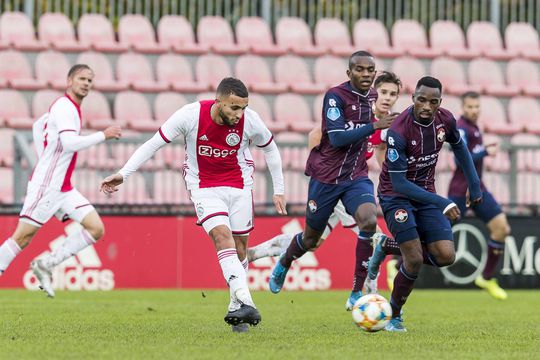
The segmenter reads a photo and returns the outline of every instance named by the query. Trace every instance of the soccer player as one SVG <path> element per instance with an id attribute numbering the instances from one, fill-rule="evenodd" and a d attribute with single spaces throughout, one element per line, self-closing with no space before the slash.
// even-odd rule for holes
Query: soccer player
<path id="1" fill-rule="evenodd" d="M 493 276 L 497 265 L 504 250 L 505 237 L 511 232 L 506 216 L 499 205 L 482 182 L 481 187 L 483 194 L 483 202 L 471 207 L 474 212 L 487 226 L 490 232 L 490 239 L 488 243 L 488 251 L 487 261 L 482 273 L 474 280 L 477 286 L 488 291 L 490 295 L 497 299 L 503 300 L 507 298 L 507 293 L 498 285 L 497 281 Z M 457 124 L 462 139 L 470 152 L 480 179 L 481 177 L 484 157 L 495 155 L 499 147 L 496 143 L 484 145 L 481 132 L 477 124 L 480 112 L 480 95 L 475 92 L 468 92 L 462 95 L 462 108 L 463 114 Z M 462 169 L 457 166 L 449 185 L 449 197 L 459 208 L 463 215 L 466 211 L 466 196 L 467 186 L 465 177 Z"/>
<path id="2" fill-rule="evenodd" d="M 224 277 L 230 289 L 231 302 L 224 320 L 233 327 L 233 331 L 245 331 L 249 326 L 235 327 L 241 324 L 257 325 L 261 321 L 261 317 L 255 305 L 248 288 L 247 277 L 248 262 L 246 256 L 248 234 L 254 229 L 252 191 L 254 165 L 248 146 L 252 143 L 264 150 L 265 157 L 273 182 L 274 193 L 273 202 L 279 214 L 286 214 L 284 195 L 284 183 L 281 158 L 272 135 L 256 112 L 248 108 L 248 90 L 240 80 L 233 78 L 225 78 L 219 83 L 215 100 L 206 100 L 189 104 L 179 109 L 162 125 L 157 133 L 137 150 L 119 172 L 104 179 L 102 183 L 102 191 L 109 193 L 116 192 L 121 184 L 159 149 L 181 135 L 186 145 L 186 156 L 183 175 L 197 214 L 198 220 L 213 241 Z"/>
<path id="3" fill-rule="evenodd" d="M 378 95 L 373 107 L 373 111 L 376 121 L 386 115 L 390 113 L 393 106 L 398 99 L 401 86 L 401 81 L 394 73 L 385 71 L 374 80 L 374 86 Z M 269 257 L 278 256 L 285 252 L 294 235 L 286 234 L 281 234 L 248 250 L 248 260 L 251 262 L 263 257 Z M 347 213 L 341 201 L 339 201 L 329 219 L 324 231 L 316 245 L 311 251 L 316 250 L 324 241 L 329 235 L 333 228 L 337 226 L 340 220 L 344 228 L 350 228 L 357 238 L 359 231 L 355 219 Z M 384 160 L 386 149 L 386 145 L 381 138 L 381 130 L 377 130 L 369 137 L 365 160 L 369 160 L 374 154 L 381 167 Z M 320 127 L 316 127 L 309 133 L 308 140 L 308 147 L 310 150 L 321 143 L 322 132 Z M 365 286 L 368 293 L 375 293 L 377 289 L 376 279 L 372 280 L 366 278 Z M 354 294 L 346 300 L 346 309 L 350 311 L 353 305 L 351 297 L 354 298 L 361 296 L 361 289 L 353 288 Z M 359 281 L 355 281 L 354 284 L 356 287 Z M 378 232 L 375 236 L 380 235 Z"/>
<path id="4" fill-rule="evenodd" d="M 396 115 L 383 115 L 378 121 L 374 123 L 372 107 L 378 95 L 372 86 L 375 76 L 375 64 L 372 55 L 365 51 L 357 51 L 350 56 L 347 74 L 350 80 L 330 89 L 325 95 L 322 114 L 322 135 L 320 144 L 312 149 L 306 165 L 306 175 L 311 177 L 309 185 L 305 228 L 303 233 L 296 234 L 285 252 L 280 258 L 273 270 L 269 282 L 270 290 L 274 293 L 279 293 L 284 283 L 287 272 L 293 261 L 316 247 L 338 202 L 342 201 L 347 213 L 353 214 L 359 229 L 358 239 L 356 248 L 355 291 L 352 295 L 359 297 L 366 275 L 366 264 L 372 252 L 371 240 L 376 231 L 377 221 L 373 184 L 369 178 L 366 157 L 369 136 L 379 129 L 388 128 Z M 357 299 L 350 299 L 353 304 Z"/>
<path id="5" fill-rule="evenodd" d="M 52 287 L 52 269 L 76 253 L 93 244 L 104 236 L 104 225 L 99 215 L 89 201 L 72 186 L 71 177 L 76 165 L 77 152 L 108 139 L 118 139 L 121 135 L 121 129 L 117 126 L 111 126 L 102 131 L 86 136 L 80 136 L 82 126 L 81 103 L 91 90 L 94 73 L 87 65 L 77 64 L 70 69 L 67 78 L 67 89 L 64 95 L 55 100 L 48 112 L 33 125 L 33 133 L 38 155 L 38 159 L 28 184 L 26 197 L 15 232 L 0 247 L 0 274 L 4 272 L 17 255 L 27 246 L 43 224 L 56 215 L 60 219 L 68 218 L 80 223 L 84 229 L 67 237 L 63 244 L 46 257 L 34 260 L 31 264 L 31 269 L 39 281 L 41 287 L 49 297 L 54 297 L 55 293 Z"/>
<path id="6" fill-rule="evenodd" d="M 393 313 L 392 318 L 387 326 L 386 330 L 402 332 L 406 331 L 401 319 L 401 310 L 412 290 L 423 262 L 438 267 L 450 265 L 454 262 L 455 252 L 450 221 L 457 221 L 460 216 L 460 209 L 455 203 L 436 194 L 434 183 L 435 169 L 439 153 L 445 141 L 450 144 L 467 180 L 473 205 L 478 204 L 482 198 L 479 179 L 470 154 L 465 144 L 461 139 L 453 115 L 447 110 L 440 107 L 441 103 L 442 86 L 438 79 L 427 76 L 418 81 L 413 98 L 414 105 L 400 114 L 388 131 L 387 140 L 388 150 L 380 177 L 378 193 L 385 219 L 394 239 L 389 238 L 384 242 L 384 246 L 377 245 L 369 265 L 371 270 L 371 262 L 381 262 L 385 255 L 386 247 L 395 240 L 399 245 L 399 252 L 404 260 L 395 279 L 390 301 Z"/>

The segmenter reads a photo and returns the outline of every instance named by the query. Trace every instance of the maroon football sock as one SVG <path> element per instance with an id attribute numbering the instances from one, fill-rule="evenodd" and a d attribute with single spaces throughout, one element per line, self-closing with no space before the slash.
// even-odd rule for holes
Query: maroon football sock
<path id="1" fill-rule="evenodd" d="M 483 279 L 489 280 L 493 277 L 495 270 L 498 264 L 500 258 L 504 251 L 505 243 L 497 242 L 491 239 L 490 239 L 488 243 L 488 247 L 487 252 L 488 253 L 487 260 L 485 267 L 482 273 Z"/>
<path id="2" fill-rule="evenodd" d="M 394 280 L 394 287 L 392 292 L 390 301 L 392 309 L 392 317 L 396 317 L 400 315 L 401 309 L 413 289 L 415 281 L 417 278 L 417 274 L 408 274 L 402 264 L 399 271 Z"/>
<path id="3" fill-rule="evenodd" d="M 365 280 L 367 276 L 367 266 L 369 259 L 372 255 L 373 249 L 372 244 L 371 246 L 372 237 L 374 233 L 361 231 L 359 235 L 357 240 L 356 251 L 356 257 L 355 270 L 353 282 L 353 291 L 361 291 L 363 287 Z"/>
<path id="4" fill-rule="evenodd" d="M 293 238 L 286 251 L 284 256 L 281 259 L 281 265 L 287 268 L 289 268 L 294 260 L 304 255 L 307 251 L 304 244 L 302 240 L 303 238 L 303 233 L 297 233 Z"/>

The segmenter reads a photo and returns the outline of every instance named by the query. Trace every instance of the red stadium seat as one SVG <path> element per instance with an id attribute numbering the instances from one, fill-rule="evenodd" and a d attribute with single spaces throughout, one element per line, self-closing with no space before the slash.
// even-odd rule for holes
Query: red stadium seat
<path id="1" fill-rule="evenodd" d="M 35 64 L 35 73 L 38 80 L 47 84 L 55 89 L 62 91 L 65 91 L 67 84 L 67 76 L 71 66 L 64 54 L 56 51 L 46 51 L 38 54 Z"/>
<path id="2" fill-rule="evenodd" d="M 276 27 L 276 38 L 277 44 L 302 56 L 319 56 L 324 53 L 324 49 L 313 45 L 312 34 L 306 22 L 302 18 L 286 17 L 281 17 L 278 21 Z"/>
<path id="3" fill-rule="evenodd" d="M 45 49 L 48 45 L 36 39 L 34 27 L 27 15 L 21 12 L 4 12 L 0 17 L 0 47 L 11 46 L 18 50 L 39 51 Z"/>
<path id="4" fill-rule="evenodd" d="M 243 55 L 237 58 L 235 69 L 235 76 L 240 79 L 253 91 L 261 93 L 281 93 L 287 91 L 287 84 L 283 83 L 276 83 L 273 81 L 271 72 L 268 64 L 261 56 L 255 55 Z"/>
<path id="5" fill-rule="evenodd" d="M 398 20 L 393 24 L 392 31 L 392 41 L 393 47 L 413 56 L 423 58 L 432 58 L 441 55 L 442 51 L 439 49 L 429 48 L 425 30 L 420 23 L 415 20 L 405 20 Z"/>
<path id="6" fill-rule="evenodd" d="M 247 52 L 249 46 L 236 44 L 234 41 L 234 35 L 229 22 L 220 16 L 204 16 L 199 19 L 197 27 L 197 36 L 199 43 L 210 47 L 216 53 L 227 55 L 236 55 Z"/>
<path id="7" fill-rule="evenodd" d="M 514 22 L 509 24 L 506 28 L 505 33 L 505 42 L 508 50 L 515 52 L 532 60 L 540 61 L 540 45 L 539 34 L 531 24 Z"/>
<path id="8" fill-rule="evenodd" d="M 13 88 L 23 90 L 34 90 L 46 87 L 46 82 L 42 81 L 38 81 L 33 78 L 30 64 L 26 56 L 21 52 L 13 50 L 0 51 L 0 86 L 5 87 L 6 85 Z"/>
<path id="9" fill-rule="evenodd" d="M 469 90 L 481 91 L 481 87 L 478 86 L 474 87 L 467 84 L 465 72 L 460 62 L 454 59 L 446 57 L 438 57 L 432 61 L 430 71 L 431 75 L 440 80 L 443 85 L 443 92 L 453 94 L 460 95 Z"/>
<path id="10" fill-rule="evenodd" d="M 52 105 L 54 101 L 63 95 L 62 92 L 48 89 L 44 89 L 36 92 L 33 97 L 32 102 L 32 114 L 34 118 L 38 118 L 49 111 L 50 106 Z"/>
<path id="11" fill-rule="evenodd" d="M 309 178 L 305 176 L 303 172 L 295 170 L 291 171 L 287 169 L 284 173 L 285 182 L 285 186 L 287 190 L 287 200 L 289 204 L 305 204 L 308 199 Z"/>
<path id="12" fill-rule="evenodd" d="M 72 22 L 64 13 L 45 13 L 39 18 L 38 29 L 39 37 L 41 41 L 52 46 L 56 49 L 62 51 L 70 51 L 77 52 L 87 50 L 89 46 L 77 42 Z"/>
<path id="13" fill-rule="evenodd" d="M 33 121 L 30 114 L 27 102 L 22 93 L 14 90 L 9 90 L 0 90 L 0 125 L 7 124 L 7 127 L 21 129 L 29 129 L 32 127 Z"/>
<path id="14" fill-rule="evenodd" d="M 197 94 L 196 99 L 196 101 L 207 100 L 214 100 L 216 97 L 216 93 L 214 92 L 205 92 Z"/>
<path id="15" fill-rule="evenodd" d="M 120 45 L 116 40 L 114 31 L 111 23 L 103 14 L 84 14 L 78 22 L 78 35 L 80 43 L 86 46 L 101 52 L 122 52 L 127 50 L 127 45 Z"/>
<path id="16" fill-rule="evenodd" d="M 183 95 L 173 92 L 164 92 L 157 95 L 154 101 L 154 109 L 155 119 L 160 123 L 164 122 L 172 115 L 183 106 L 187 104 L 187 101 Z"/>
<path id="17" fill-rule="evenodd" d="M 157 29 L 158 39 L 160 44 L 169 48 L 171 48 L 175 51 L 182 54 L 191 54 L 198 55 L 208 52 L 209 46 L 196 43 L 193 29 L 190 23 L 184 16 L 174 15 L 167 15 L 160 18 Z"/>
<path id="18" fill-rule="evenodd" d="M 232 72 L 231 68 L 229 64 L 225 58 L 219 55 L 209 54 L 201 56 L 197 59 L 196 68 L 196 73 L 197 81 L 202 84 L 206 86 L 210 86 L 214 89 L 216 89 L 221 80 L 226 77 L 232 76 Z"/>
<path id="19" fill-rule="evenodd" d="M 540 72 L 538 66 L 529 60 L 517 58 L 510 61 L 507 65 L 506 79 L 509 85 L 518 87 L 523 94 L 540 97 Z"/>
<path id="20" fill-rule="evenodd" d="M 150 106 L 147 100 L 143 94 L 131 91 L 125 91 L 117 94 L 115 98 L 114 107 L 114 114 L 117 121 L 127 122 L 129 127 L 132 129 L 140 131 L 157 131 L 159 124 L 153 120 Z"/>
<path id="21" fill-rule="evenodd" d="M 118 119 L 115 121 L 112 116 L 109 104 L 105 96 L 101 93 L 97 91 L 91 91 L 87 97 L 84 100 L 82 104 L 81 110 L 83 117 L 83 121 L 87 121 L 89 127 L 100 130 L 113 125 L 124 126 L 125 122 Z"/>
<path id="22" fill-rule="evenodd" d="M 322 117 L 322 112 L 325 94 L 321 93 L 315 97 L 312 104 L 313 116 L 316 122 Z"/>
<path id="23" fill-rule="evenodd" d="M 540 171 L 540 163 L 538 160 L 540 153 L 537 149 L 540 144 L 540 139 L 538 136 L 531 134 L 517 134 L 512 137 L 511 142 L 512 145 L 536 146 L 536 149 L 521 149 L 517 151 L 517 170 L 521 172 L 524 171 L 533 171 L 537 172 Z"/>
<path id="24" fill-rule="evenodd" d="M 125 53 L 120 55 L 117 61 L 116 70 L 117 76 L 119 80 L 128 83 L 130 87 L 138 91 L 149 92 L 158 92 L 168 90 L 168 85 L 163 82 L 155 82 L 153 72 L 151 66 L 147 58 L 143 54 Z"/>
<path id="25" fill-rule="evenodd" d="M 396 112 L 402 112 L 410 106 L 413 105 L 412 98 L 412 94 L 408 93 L 400 93 L 399 97 L 394 105 L 392 110 Z"/>
<path id="26" fill-rule="evenodd" d="M 7 204 L 12 204 L 14 201 L 14 195 L 13 197 L 14 192 L 13 179 L 14 177 L 12 169 L 8 168 L 0 168 L 0 177 L 3 181 L 0 181 L 0 203 Z"/>
<path id="27" fill-rule="evenodd" d="M 287 124 L 283 122 L 277 122 L 273 117 L 271 112 L 270 107 L 266 99 L 263 95 L 254 93 L 250 93 L 249 98 L 249 107 L 258 113 L 261 118 L 268 128 L 274 133 L 281 132 L 287 129 Z"/>
<path id="28" fill-rule="evenodd" d="M 270 56 L 277 56 L 282 55 L 287 51 L 284 47 L 274 44 L 270 28 L 266 22 L 261 17 L 241 17 L 236 25 L 236 35 L 238 44 L 248 47 L 250 51 L 257 55 Z"/>
<path id="29" fill-rule="evenodd" d="M 345 56 L 349 56 L 357 49 L 351 45 L 351 37 L 348 29 L 344 22 L 336 18 L 323 18 L 318 20 L 314 32 L 315 42 L 317 46 L 323 49 L 327 52 L 331 52 L 338 55 Z"/>
<path id="30" fill-rule="evenodd" d="M 480 98 L 481 110 L 479 120 L 479 126 L 489 132 L 501 135 L 512 135 L 520 132 L 522 128 L 514 124 L 509 124 L 506 119 L 506 112 L 500 100 L 491 96 L 483 96 Z"/>
<path id="31" fill-rule="evenodd" d="M 376 19 L 359 19 L 354 26 L 353 32 L 354 46 L 358 49 L 366 49 L 376 57 L 393 58 L 404 54 L 405 52 L 391 47 L 388 33 L 383 23 Z"/>
<path id="32" fill-rule="evenodd" d="M 478 86 L 485 92 L 490 95 L 497 96 L 516 96 L 519 92 L 519 88 L 515 86 L 505 84 L 503 75 L 500 67 L 495 61 L 484 58 L 476 58 L 470 62 L 468 71 L 470 84 L 474 86 Z"/>
<path id="33" fill-rule="evenodd" d="M 511 98 L 508 104 L 508 116 L 511 124 L 515 124 L 523 128 L 528 132 L 535 134 L 540 135 L 540 105 L 535 98 L 529 97 L 520 97 Z"/>
<path id="34" fill-rule="evenodd" d="M 397 74 L 400 78 L 402 82 L 403 86 L 403 90 L 407 92 L 414 92 L 417 83 L 419 79 L 426 75 L 426 71 L 421 61 L 415 58 L 407 56 L 405 56 L 395 59 L 392 65 L 392 71 Z"/>
<path id="35" fill-rule="evenodd" d="M 516 56 L 518 52 L 514 51 L 504 50 L 501 35 L 495 25 L 486 21 L 477 21 L 470 24 L 467 30 L 467 41 L 470 49 L 478 50 L 486 57 L 497 60 L 507 60 Z"/>
<path id="36" fill-rule="evenodd" d="M 119 42 L 124 46 L 130 47 L 140 52 L 147 53 L 161 53 L 167 51 L 168 47 L 157 43 L 156 40 L 154 30 L 148 18 L 142 15 L 136 14 L 129 15 L 125 15 L 120 18 L 118 29 Z"/>
<path id="37" fill-rule="evenodd" d="M 275 75 L 277 83 L 283 83 L 287 84 L 290 90 L 297 93 L 306 94 L 311 94 L 315 95 L 324 91 L 325 87 L 323 84 L 317 84 L 313 83 L 307 64 L 302 58 L 294 55 L 286 55 L 278 58 L 275 63 Z"/>
<path id="38" fill-rule="evenodd" d="M 156 69 L 158 82 L 165 84 L 176 91 L 183 92 L 195 93 L 208 90 L 209 88 L 208 84 L 204 84 L 194 81 L 193 71 L 192 70 L 188 60 L 184 56 L 176 54 L 164 54 L 159 57 L 156 65 Z"/>
<path id="39" fill-rule="evenodd" d="M 275 98 L 274 105 L 274 111 L 275 119 L 279 122 L 286 123 L 291 130 L 303 133 L 307 133 L 312 130 L 315 124 L 312 120 L 309 107 L 305 99 L 301 95 L 289 93 L 284 94 L 280 94 Z"/>
<path id="40" fill-rule="evenodd" d="M 14 160 L 15 156 L 14 151 L 14 140 L 13 138 L 17 130 L 11 129 L 0 129 L 0 167 L 12 167 Z M 0 183 L 4 181 L 4 178 L 0 178 L 3 180 Z"/>
<path id="41" fill-rule="evenodd" d="M 324 56 L 316 59 L 314 67 L 315 82 L 320 85 L 322 84 L 327 88 L 339 85 L 339 84 L 349 80 L 346 74 L 346 70 L 348 69 L 348 64 L 341 58 L 334 56 Z"/>
<path id="42" fill-rule="evenodd" d="M 164 171 L 158 171 L 154 174 L 153 189 L 153 201 L 158 204 L 189 204 L 191 203 L 188 191 L 187 191 L 183 181 L 182 174 L 177 171 L 166 170 Z"/>
<path id="43" fill-rule="evenodd" d="M 460 26 L 453 21 L 443 20 L 437 20 L 430 26 L 430 38 L 431 48 L 442 51 L 446 55 L 460 59 L 471 59 L 480 56 L 480 51 L 476 49 L 470 49 L 466 47 L 465 40 L 465 36 Z"/>
<path id="44" fill-rule="evenodd" d="M 82 64 L 86 64 L 93 70 L 94 74 L 93 84 L 96 89 L 101 91 L 116 92 L 127 89 L 129 84 L 127 80 L 116 80 L 114 79 L 112 67 L 109 61 L 105 55 L 97 52 L 85 52 L 80 54 L 77 59 L 77 63 Z"/>
<path id="45" fill-rule="evenodd" d="M 517 174 L 517 200 L 518 204 L 531 205 L 537 206 L 540 202 L 540 194 L 537 190 L 540 186 L 540 178 L 537 173 L 523 172 Z"/>
<path id="46" fill-rule="evenodd" d="M 506 173 L 510 170 L 510 162 L 509 157 L 507 152 L 499 150 L 495 156 L 488 156 L 484 158 L 484 162 L 486 170 L 490 171 Z M 485 145 L 494 144 L 501 144 L 503 141 L 501 137 L 495 134 L 485 133 L 483 136 L 483 142 Z M 483 176 L 484 181 L 489 181 L 487 176 Z"/>
<path id="47" fill-rule="evenodd" d="M 454 116 L 456 120 L 461 116 L 462 112 L 462 106 L 460 98 L 456 96 L 449 95 L 445 95 L 444 92 L 444 84 L 443 86 L 443 93 L 441 106 L 446 109 L 450 111 Z"/>

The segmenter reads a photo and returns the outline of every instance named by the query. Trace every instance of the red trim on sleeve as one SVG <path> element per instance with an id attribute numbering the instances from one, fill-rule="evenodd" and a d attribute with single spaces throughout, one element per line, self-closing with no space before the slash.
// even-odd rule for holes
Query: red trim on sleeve
<path id="1" fill-rule="evenodd" d="M 158 131 L 159 131 L 159 133 L 163 139 L 166 143 L 170 143 L 171 141 L 168 139 L 167 138 L 163 133 L 161 129 L 161 126 Z"/>
<path id="2" fill-rule="evenodd" d="M 72 129 L 67 129 L 59 131 L 59 135 L 60 134 L 64 132 L 70 131 L 74 132 L 78 132 L 76 130 Z"/>
<path id="3" fill-rule="evenodd" d="M 263 145 L 257 145 L 257 147 L 262 148 L 263 148 L 269 145 L 273 140 L 273 135 L 272 135 L 267 143 Z"/>

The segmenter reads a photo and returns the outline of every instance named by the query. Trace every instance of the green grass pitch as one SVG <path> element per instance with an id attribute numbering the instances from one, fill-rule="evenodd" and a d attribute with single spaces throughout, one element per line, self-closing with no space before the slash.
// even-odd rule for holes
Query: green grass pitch
<path id="1" fill-rule="evenodd" d="M 56 299 L 46 299 L 43 293 L 3 289 L 0 293 L 0 359 L 24 359 L 29 358 L 52 359 L 230 359 L 369 359 L 540 359 L 540 291 L 511 291 L 508 301 L 499 302 L 480 291 L 438 291 L 416 290 L 411 296 L 405 310 L 405 323 L 409 333 L 403 334 L 380 332 L 371 334 L 360 331 L 352 322 L 350 314 L 343 309 L 347 293 L 338 291 L 318 292 L 284 292 L 278 295 L 262 292 L 254 293 L 254 298 L 261 312 L 263 320 L 259 326 L 243 334 L 233 333 L 223 320 L 228 300 L 228 291 L 117 291 L 109 292 L 58 292 Z"/>

